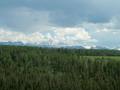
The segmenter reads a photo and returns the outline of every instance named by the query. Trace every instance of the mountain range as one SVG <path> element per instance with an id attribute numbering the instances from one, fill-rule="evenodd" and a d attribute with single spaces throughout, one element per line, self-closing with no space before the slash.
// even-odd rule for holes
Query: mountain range
<path id="1" fill-rule="evenodd" d="M 0 45 L 7 45 L 20 46 L 36 46 L 41 47 L 54 48 L 54 47 L 57 48 L 62 48 L 75 49 L 112 49 L 110 48 L 99 46 L 84 46 L 76 45 L 72 46 L 68 45 L 58 45 L 60 46 L 55 45 L 43 44 L 29 43 L 24 43 L 20 41 L 13 42 L 9 41 L 5 42 L 0 42 Z M 120 50 L 120 48 L 113 48 L 116 50 Z"/>

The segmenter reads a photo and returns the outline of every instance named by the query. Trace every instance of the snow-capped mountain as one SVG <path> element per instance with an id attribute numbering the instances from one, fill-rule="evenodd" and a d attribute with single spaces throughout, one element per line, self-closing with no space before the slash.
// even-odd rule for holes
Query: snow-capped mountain
<path id="1" fill-rule="evenodd" d="M 93 45 L 94 46 L 84 46 L 85 49 L 111 49 L 106 47 L 101 46 L 97 46 Z"/>
<path id="2" fill-rule="evenodd" d="M 9 45 L 22 46 L 35 46 L 42 47 L 55 48 L 53 47 L 58 48 L 62 48 L 75 49 L 111 49 L 109 48 L 108 48 L 100 46 L 88 46 L 74 45 L 50 45 L 46 43 L 41 43 L 43 44 L 37 43 L 26 43 L 19 41 L 14 42 L 8 41 L 6 42 L 0 42 L 0 45 Z M 120 50 L 120 48 L 118 49 L 114 49 L 116 50 Z"/>
<path id="3" fill-rule="evenodd" d="M 110 48 L 99 46 L 92 46 L 91 49 L 108 49 Z"/>
<path id="4" fill-rule="evenodd" d="M 5 42 L 0 42 L 0 45 L 17 45 L 21 46 L 25 44 L 22 42 L 18 42 L 20 41 L 16 42 L 7 41 Z"/>

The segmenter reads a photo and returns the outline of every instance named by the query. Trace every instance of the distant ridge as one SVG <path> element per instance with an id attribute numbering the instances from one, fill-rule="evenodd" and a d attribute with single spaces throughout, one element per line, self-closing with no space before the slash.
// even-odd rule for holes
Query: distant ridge
<path id="1" fill-rule="evenodd" d="M 30 43 L 25 43 L 20 41 L 10 42 L 12 41 L 7 41 L 5 42 L 0 42 L 0 45 L 8 45 L 21 46 L 35 46 L 40 47 L 53 48 L 62 48 L 75 49 L 112 49 L 110 48 L 99 46 L 89 46 L 89 48 L 85 46 L 77 45 L 54 45 L 44 44 Z M 120 50 L 120 48 L 114 48 L 114 50 Z"/>
<path id="2" fill-rule="evenodd" d="M 21 46 L 25 44 L 22 42 L 15 42 L 7 41 L 5 42 L 0 42 L 0 45 L 17 45 Z"/>

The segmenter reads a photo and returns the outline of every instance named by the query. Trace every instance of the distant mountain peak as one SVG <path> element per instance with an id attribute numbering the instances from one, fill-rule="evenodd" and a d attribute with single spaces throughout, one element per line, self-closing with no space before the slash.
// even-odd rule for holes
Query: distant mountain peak
<path id="1" fill-rule="evenodd" d="M 10 41 L 5 41 L 7 42 L 0 42 L 0 45 L 10 45 L 23 46 L 35 46 L 42 47 L 55 48 L 53 47 L 58 48 L 63 48 L 76 49 L 111 49 L 109 48 L 100 46 L 92 45 L 94 46 L 89 46 L 75 45 L 63 45 L 65 44 L 61 45 L 50 45 L 46 43 L 31 43 L 19 41 L 12 41 L 14 42 Z M 120 48 L 113 48 L 116 50 L 120 50 Z"/>
<path id="2" fill-rule="evenodd" d="M 6 41 L 4 42 L 0 42 L 0 45 L 24 45 L 24 43 L 19 41 L 13 41 L 15 42 L 10 41 Z"/>

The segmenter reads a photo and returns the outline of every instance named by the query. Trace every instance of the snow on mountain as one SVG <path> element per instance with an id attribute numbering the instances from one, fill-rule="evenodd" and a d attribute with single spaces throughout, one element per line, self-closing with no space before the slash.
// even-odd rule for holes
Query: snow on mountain
<path id="1" fill-rule="evenodd" d="M 25 42 L 27 43 L 19 41 L 14 42 L 9 41 L 5 42 L 0 42 L 0 45 L 10 45 L 23 46 L 34 46 L 43 47 L 54 48 L 52 47 L 58 48 L 62 48 L 60 47 L 64 48 L 75 49 L 111 49 L 109 48 L 108 48 L 100 46 L 94 46 L 96 45 L 91 46 L 87 46 L 75 45 L 50 45 L 47 43 L 40 43 L 42 44 L 38 43 L 29 43 Z M 116 50 L 120 50 L 120 48 L 116 48 L 118 49 L 114 49 Z"/>

